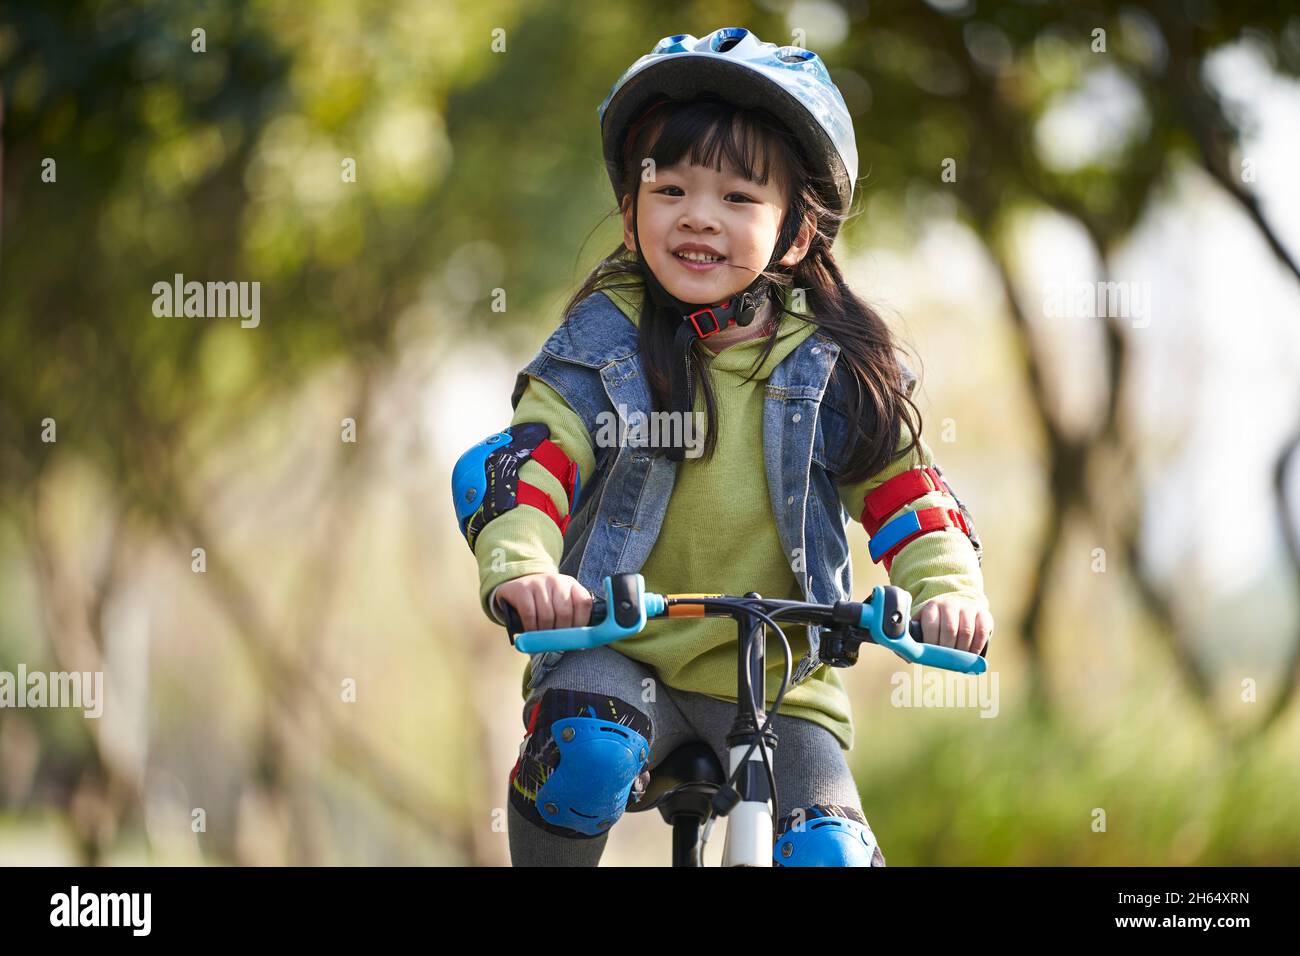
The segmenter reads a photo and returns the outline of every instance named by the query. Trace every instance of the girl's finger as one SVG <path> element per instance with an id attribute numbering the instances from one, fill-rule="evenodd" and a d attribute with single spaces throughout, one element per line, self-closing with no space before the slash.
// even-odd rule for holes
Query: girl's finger
<path id="1" fill-rule="evenodd" d="M 993 619 L 990 612 L 982 609 L 977 614 L 976 627 L 971 649 L 975 653 L 981 653 L 991 637 L 993 628 Z"/>
<path id="2" fill-rule="evenodd" d="M 575 618 L 575 626 L 587 626 L 590 622 L 593 601 L 590 592 L 580 584 L 576 583 L 572 587 L 571 597 Z"/>
<path id="3" fill-rule="evenodd" d="M 537 630 L 536 608 L 531 592 L 526 589 L 521 589 L 517 595 L 512 595 L 506 602 L 513 605 L 519 617 L 525 631 L 532 631 Z"/>
<path id="4" fill-rule="evenodd" d="M 551 603 L 549 591 L 544 582 L 535 592 L 534 597 L 536 608 L 538 630 L 548 630 L 555 628 L 555 614 Z"/>
<path id="5" fill-rule="evenodd" d="M 974 635 L 977 609 L 967 605 L 961 605 L 958 614 L 958 625 L 954 645 L 958 650 L 970 651 Z"/>
<path id="6" fill-rule="evenodd" d="M 939 644 L 940 620 L 940 605 L 932 601 L 924 606 L 919 617 L 922 623 L 922 643 Z"/>
<path id="7" fill-rule="evenodd" d="M 955 646 L 956 636 L 960 621 L 960 608 L 951 604 L 944 604 L 941 613 L 941 624 L 938 643 L 942 646 L 951 648 Z"/>
<path id="8" fill-rule="evenodd" d="M 574 626 L 573 615 L 573 608 L 570 596 L 570 589 L 563 586 L 557 581 L 552 584 L 550 591 L 550 598 L 555 620 L 555 627 L 570 627 Z"/>

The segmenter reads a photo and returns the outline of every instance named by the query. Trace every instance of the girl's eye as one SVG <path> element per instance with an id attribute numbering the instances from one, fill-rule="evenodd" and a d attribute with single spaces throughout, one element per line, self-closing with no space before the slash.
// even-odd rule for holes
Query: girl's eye
<path id="1" fill-rule="evenodd" d="M 678 193 L 682 192 L 681 188 L 674 185 L 668 185 L 656 190 L 656 193 L 667 194 L 667 190 L 674 190 Z M 752 202 L 751 198 L 742 193 L 734 192 L 730 194 L 725 198 L 738 197 L 743 201 L 747 203 Z"/>

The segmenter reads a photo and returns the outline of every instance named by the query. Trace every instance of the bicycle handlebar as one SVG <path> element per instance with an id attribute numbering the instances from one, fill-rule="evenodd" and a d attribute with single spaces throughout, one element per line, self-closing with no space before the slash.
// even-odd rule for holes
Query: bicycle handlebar
<path id="1" fill-rule="evenodd" d="M 922 642 L 921 621 L 910 621 L 911 594 L 898 587 L 876 587 L 864 602 L 842 601 L 829 605 L 784 600 L 713 595 L 663 595 L 646 591 L 641 574 L 621 574 L 604 578 L 604 597 L 593 596 L 591 625 L 525 632 L 515 609 L 506 603 L 502 607 L 507 619 L 507 630 L 515 649 L 528 654 L 584 649 L 607 644 L 642 632 L 649 618 L 683 616 L 673 614 L 673 608 L 691 608 L 690 617 L 708 616 L 738 616 L 748 607 L 776 615 L 790 623 L 823 626 L 841 631 L 852 641 L 868 640 L 887 648 L 906 661 L 974 675 L 986 671 L 987 644 L 980 654 Z"/>

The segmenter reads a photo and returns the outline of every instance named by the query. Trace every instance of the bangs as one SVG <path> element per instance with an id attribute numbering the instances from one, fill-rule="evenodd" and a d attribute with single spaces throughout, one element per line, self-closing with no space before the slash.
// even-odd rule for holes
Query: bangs
<path id="1" fill-rule="evenodd" d="M 651 158 L 657 167 L 672 168 L 688 158 L 691 165 L 711 166 L 719 173 L 724 173 L 724 160 L 748 181 L 764 186 L 774 177 L 783 194 L 790 196 L 790 145 L 774 119 L 768 121 L 756 111 L 739 110 L 725 100 L 709 97 L 678 104 L 652 127 L 659 132 L 650 150 L 638 149 L 639 154 Z M 654 135 L 653 130 L 645 130 L 642 139 Z"/>

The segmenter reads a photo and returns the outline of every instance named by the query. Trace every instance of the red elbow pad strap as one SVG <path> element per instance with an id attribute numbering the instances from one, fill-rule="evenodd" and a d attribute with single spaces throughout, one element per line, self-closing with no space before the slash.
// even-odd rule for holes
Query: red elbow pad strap
<path id="1" fill-rule="evenodd" d="M 550 496 L 535 486 L 521 480 L 517 483 L 517 503 L 529 505 L 543 511 L 555 521 L 563 535 L 566 531 L 576 503 L 576 493 L 578 485 L 578 465 L 548 438 L 539 443 L 531 454 L 531 458 L 553 475 L 562 485 L 569 502 L 569 513 L 561 517 Z"/>
<path id="2" fill-rule="evenodd" d="M 517 504 L 531 506 L 546 513 L 559 527 L 561 534 L 565 534 L 570 519 L 568 515 L 561 517 L 550 496 L 537 487 L 520 480 L 517 484 Z"/>
<path id="3" fill-rule="evenodd" d="M 576 504 L 576 494 L 579 468 L 577 462 L 569 457 L 553 442 L 548 438 L 540 443 L 532 452 L 532 459 L 542 465 L 562 484 L 569 502 L 570 515 Z"/>
<path id="4" fill-rule="evenodd" d="M 887 517 L 909 503 L 933 491 L 952 493 L 936 467 L 922 467 L 906 471 L 886 481 L 866 496 L 860 521 L 870 536 L 874 537 Z"/>
<path id="5" fill-rule="evenodd" d="M 924 534 L 944 530 L 950 527 L 955 528 L 970 536 L 971 530 L 965 517 L 959 509 L 935 507 L 904 514 L 885 525 L 878 534 L 873 536 L 869 545 L 872 561 L 879 564 L 883 561 L 886 572 L 890 571 L 893 559 L 909 543 Z"/>

